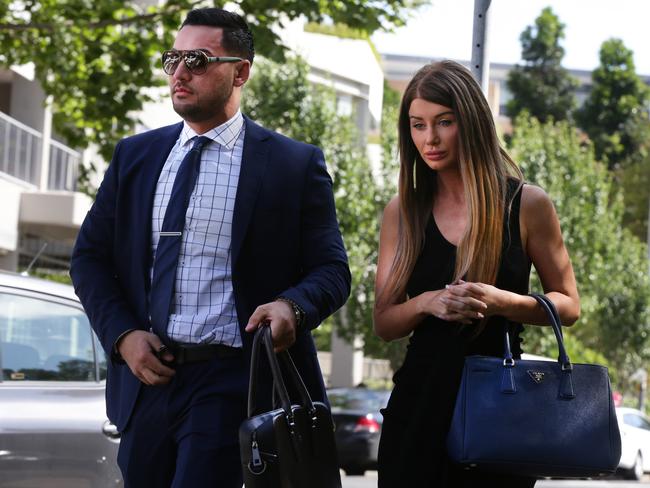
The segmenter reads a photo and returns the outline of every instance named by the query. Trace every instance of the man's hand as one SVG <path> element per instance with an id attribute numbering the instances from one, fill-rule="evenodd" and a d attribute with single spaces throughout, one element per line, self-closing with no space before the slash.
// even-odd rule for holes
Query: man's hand
<path id="1" fill-rule="evenodd" d="M 161 358 L 166 361 L 173 361 L 173 355 L 168 351 L 165 348 L 159 337 L 152 333 L 141 330 L 133 330 L 125 335 L 118 341 L 117 346 L 118 351 L 133 373 L 141 382 L 147 385 L 161 385 L 168 384 L 171 380 L 175 373 L 174 369 L 165 366 L 159 359 L 157 355 L 158 351 L 163 351 Z"/>
<path id="2" fill-rule="evenodd" d="M 248 323 L 245 330 L 248 332 L 254 332 L 262 323 L 269 323 L 271 330 L 275 352 L 279 352 L 288 348 L 295 342 L 296 336 L 296 319 L 290 304 L 283 301 L 275 301 L 258 306 L 249 319 Z"/>

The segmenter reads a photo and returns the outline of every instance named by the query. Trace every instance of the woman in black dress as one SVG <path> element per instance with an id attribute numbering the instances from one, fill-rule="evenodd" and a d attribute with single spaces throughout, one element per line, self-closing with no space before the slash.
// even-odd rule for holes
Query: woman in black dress
<path id="1" fill-rule="evenodd" d="M 522 323 L 544 324 L 547 317 L 535 300 L 527 295 L 531 264 L 535 266 L 547 296 L 555 303 L 564 324 L 573 324 L 579 316 L 579 300 L 574 275 L 552 202 L 542 189 L 525 183 L 517 166 L 499 144 L 491 112 L 478 84 L 467 70 L 455 62 L 445 61 L 424 66 L 413 78 L 403 96 L 399 119 L 400 178 L 398 195 L 385 208 L 382 224 L 376 284 L 375 332 L 388 341 L 411 335 L 405 361 L 394 377 L 395 386 L 384 415 L 379 455 L 379 487 L 533 487 L 536 480 L 456 468 L 447 460 L 445 445 L 465 356 L 475 354 L 502 356 L 504 326 L 511 327 L 514 357 L 520 356 Z"/>

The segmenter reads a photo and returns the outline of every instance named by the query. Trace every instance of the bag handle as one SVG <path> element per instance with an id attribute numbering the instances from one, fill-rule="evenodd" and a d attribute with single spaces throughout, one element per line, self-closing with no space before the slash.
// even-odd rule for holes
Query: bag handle
<path id="1" fill-rule="evenodd" d="M 560 317 L 554 304 L 548 297 L 542 294 L 530 294 L 540 305 L 545 312 L 549 320 L 557 341 L 558 347 L 558 363 L 563 374 L 562 380 L 560 386 L 559 397 L 566 399 L 571 399 L 575 397 L 572 382 L 571 372 L 573 367 L 565 348 Z M 508 330 L 507 327 L 504 332 L 504 359 L 503 364 L 506 370 L 502 379 L 502 391 L 509 393 L 516 393 L 516 387 L 511 369 L 516 364 L 512 355 Z"/>
<path id="2" fill-rule="evenodd" d="M 540 294 L 531 294 L 532 297 L 535 298 L 545 311 L 551 323 L 558 345 L 558 361 L 562 367 L 563 370 L 571 370 L 572 366 L 568 355 L 566 351 L 563 339 L 562 327 L 559 314 L 554 304 L 547 296 Z"/>
<path id="3" fill-rule="evenodd" d="M 274 352 L 270 325 L 264 324 L 256 331 L 253 341 L 251 356 L 248 399 L 248 417 L 254 416 L 256 412 L 257 380 L 259 360 L 261 352 L 259 347 L 263 346 L 270 365 L 274 391 L 279 398 L 281 407 L 284 411 L 287 418 L 291 420 L 293 416 L 290 399 L 278 360 L 280 358 L 289 374 L 289 378 L 298 392 L 303 407 L 307 408 L 311 414 L 315 411 L 314 405 L 302 379 L 288 351 Z"/>

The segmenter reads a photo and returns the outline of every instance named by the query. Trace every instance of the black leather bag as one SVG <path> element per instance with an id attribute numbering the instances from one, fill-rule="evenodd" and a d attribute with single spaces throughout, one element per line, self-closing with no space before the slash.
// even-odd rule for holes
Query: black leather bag
<path id="1" fill-rule="evenodd" d="M 505 334 L 504 358 L 477 356 L 467 356 L 447 442 L 448 454 L 451 460 L 471 469 L 476 468 L 534 477 L 596 477 L 612 473 L 616 470 L 621 452 L 621 442 L 607 369 L 603 366 L 588 364 L 572 364 L 565 350 L 559 316 L 552 302 L 544 295 L 533 295 L 546 311 L 551 322 L 559 348 L 559 361 L 513 360 L 510 348 L 508 330 Z"/>
<path id="2" fill-rule="evenodd" d="M 313 402 L 288 352 L 274 353 L 269 326 L 262 326 L 257 331 L 253 341 L 248 401 L 248 419 L 243 422 L 239 431 L 240 450 L 245 488 L 342 488 L 335 446 L 333 421 L 328 406 L 319 402 Z M 274 383 L 274 391 L 279 399 L 281 407 L 268 412 L 256 414 L 257 373 L 261 350 L 259 346 L 263 346 L 269 361 Z M 282 361 L 283 365 L 300 396 L 300 404 L 291 404 L 278 359 Z"/>

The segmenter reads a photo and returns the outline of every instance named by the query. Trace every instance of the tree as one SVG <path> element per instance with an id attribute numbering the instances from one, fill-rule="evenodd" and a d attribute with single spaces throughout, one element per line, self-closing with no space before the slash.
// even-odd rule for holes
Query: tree
<path id="1" fill-rule="evenodd" d="M 560 43 L 564 37 L 564 25 L 550 8 L 546 7 L 535 21 L 535 26 L 528 26 L 521 35 L 523 66 L 516 65 L 508 74 L 507 85 L 513 97 L 507 104 L 507 114 L 513 119 L 524 110 L 543 122 L 551 118 L 555 120 L 569 119 L 576 102 L 574 94 L 578 82 L 560 65 L 565 52 Z"/>
<path id="2" fill-rule="evenodd" d="M 612 176 L 604 165 L 596 161 L 591 145 L 582 143 L 576 129 L 566 122 L 542 124 L 535 119 L 522 115 L 516 121 L 511 146 L 512 153 L 520 163 L 527 180 L 542 187 L 548 192 L 556 207 L 565 240 L 573 265 L 581 298 L 581 319 L 566 334 L 575 355 L 574 361 L 589 361 L 602 355 L 616 376 L 621 391 L 629 391 L 631 374 L 650 359 L 650 281 L 648 277 L 647 247 L 622 226 L 623 201 L 613 187 Z M 542 335 L 540 329 L 527 328 L 529 350 L 534 338 L 537 342 L 532 350 L 552 357 L 556 355 L 555 340 L 547 333 Z M 534 280 L 532 290 L 541 290 L 539 282 Z"/>
<path id="3" fill-rule="evenodd" d="M 219 5 L 224 3 L 189 0 L 169 0 L 145 8 L 135 1 L 101 0 L 0 0 L 0 64 L 7 66 L 32 62 L 35 67 L 35 75 L 47 95 L 52 95 L 55 131 L 73 147 L 84 148 L 90 143 L 97 144 L 102 157 L 108 160 L 118 139 L 132 132 L 137 122 L 137 113 L 150 98 L 142 89 L 164 83 L 157 69 L 160 52 L 171 46 L 174 34 L 187 10 L 196 6 Z M 273 27 L 303 16 L 314 22 L 329 21 L 367 32 L 403 25 L 410 10 L 420 4 L 423 0 L 401 0 L 326 2 L 318 0 L 297 0 L 289 2 L 269 2 L 261 0 L 234 0 L 234 4 L 247 17 L 254 34 L 259 54 L 278 60 L 283 60 L 285 49 Z"/>
<path id="4" fill-rule="evenodd" d="M 600 65 L 592 73 L 593 86 L 589 96 L 582 108 L 577 111 L 576 118 L 581 128 L 588 134 L 594 145 L 596 157 L 600 160 L 607 163 L 611 170 L 637 150 L 634 138 L 635 124 L 631 123 L 643 112 L 647 112 L 647 104 L 650 98 L 650 91 L 636 73 L 633 58 L 633 52 L 625 47 L 624 43 L 619 39 L 609 39 L 602 44 L 600 51 Z"/>
<path id="5" fill-rule="evenodd" d="M 307 78 L 309 68 L 300 58 L 288 57 L 285 63 L 279 64 L 269 60 L 260 59 L 254 75 L 248 83 L 243 96 L 243 109 L 259 122 L 287 135 L 323 148 L 329 170 L 333 180 L 338 219 L 348 255 L 352 278 L 352 294 L 345 307 L 331 318 L 316 334 L 319 347 L 328 347 L 331 327 L 337 327 L 337 331 L 344 337 L 350 338 L 358 334 L 363 335 L 367 350 L 380 342 L 372 333 L 372 305 L 374 301 L 373 289 L 379 227 L 379 202 L 377 185 L 364 147 L 360 146 L 352 119 L 336 113 L 336 97 L 333 91 L 325 87 L 310 84 Z"/>
<path id="6" fill-rule="evenodd" d="M 623 220 L 625 226 L 642 241 L 648 241 L 648 226 L 650 203 L 650 115 L 644 110 L 636 114 L 626 122 L 624 131 L 629 135 L 635 150 L 624 159 L 615 173 L 625 201 Z"/>
<path id="7" fill-rule="evenodd" d="M 383 209 L 393 196 L 397 194 L 399 166 L 398 139 L 398 124 L 400 101 L 400 94 L 385 83 L 382 109 L 381 136 L 380 142 L 382 154 L 380 183 L 377 194 L 379 199 L 378 208 Z M 371 355 L 388 359 L 394 372 L 402 364 L 405 355 L 408 338 L 393 341 L 388 343 L 380 341 L 375 336 L 366 348 Z"/>

